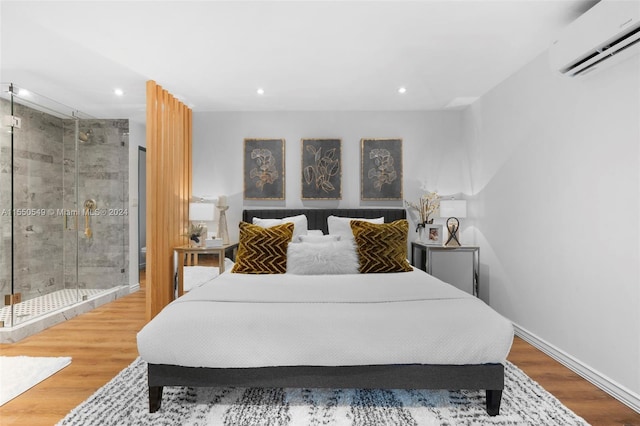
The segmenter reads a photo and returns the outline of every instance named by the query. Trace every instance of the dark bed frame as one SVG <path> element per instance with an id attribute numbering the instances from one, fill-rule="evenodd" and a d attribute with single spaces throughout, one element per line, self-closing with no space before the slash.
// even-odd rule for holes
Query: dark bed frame
<path id="1" fill-rule="evenodd" d="M 460 365 L 436 365 L 414 364 L 390 365 L 332 366 L 292 366 L 245 368 L 209 368 L 187 367 L 171 365 L 148 364 L 149 411 L 153 413 L 161 408 L 163 386 L 220 387 L 299 388 L 426 389 L 484 389 L 486 393 L 486 412 L 493 417 L 499 413 L 504 383 L 504 366 L 500 364 Z M 385 217 L 385 223 L 406 218 L 406 211 L 402 209 L 258 209 L 243 211 L 242 220 L 250 223 L 253 217 L 268 218 L 278 218 L 306 214 L 308 221 L 308 229 L 321 229 L 324 233 L 328 233 L 326 218 L 330 215 L 369 218 Z"/>

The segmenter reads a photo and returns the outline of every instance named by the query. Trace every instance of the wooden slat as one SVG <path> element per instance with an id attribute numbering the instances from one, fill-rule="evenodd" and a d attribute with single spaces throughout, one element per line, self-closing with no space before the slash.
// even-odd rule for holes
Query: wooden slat
<path id="1" fill-rule="evenodd" d="M 153 206 L 158 196 L 158 186 L 157 182 L 158 167 L 154 165 L 159 163 L 159 150 L 155 147 L 159 132 L 157 99 L 155 82 L 148 80 L 146 90 L 147 94 L 146 113 L 146 145 L 147 149 L 146 162 L 147 183 L 146 218 L 146 249 L 147 247 L 146 260 L 147 278 L 149 282 L 154 281 L 150 271 L 154 271 L 157 255 L 154 248 L 157 246 L 157 234 L 154 226 L 158 221 Z M 146 318 L 152 318 L 151 312 L 156 308 L 151 305 L 152 297 L 146 297 Z"/>
<path id="2" fill-rule="evenodd" d="M 147 320 L 151 319 L 173 299 L 173 247 L 187 243 L 184 234 L 188 222 L 188 203 L 191 196 L 191 149 L 192 121 L 184 117 L 191 117 L 191 110 L 156 83 L 150 80 L 147 84 L 147 207 L 147 278 L 148 282 L 147 303 Z"/>

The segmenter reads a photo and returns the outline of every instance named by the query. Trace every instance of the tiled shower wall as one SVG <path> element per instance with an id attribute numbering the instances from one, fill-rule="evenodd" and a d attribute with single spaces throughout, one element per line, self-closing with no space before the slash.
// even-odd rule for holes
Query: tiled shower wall
<path id="1" fill-rule="evenodd" d="M 79 129 L 89 137 L 78 143 L 77 160 L 75 149 L 75 120 L 59 118 L 19 104 L 14 104 L 14 114 L 22 119 L 22 127 L 14 130 L 14 277 L 15 291 L 22 293 L 23 300 L 65 288 L 110 288 L 128 283 L 128 235 L 129 217 L 126 208 L 128 201 L 128 120 L 79 120 Z M 11 134 L 3 131 L 0 140 L 0 216 L 2 230 L 0 260 L 0 295 L 11 293 L 11 239 L 10 224 L 11 188 L 10 148 Z M 78 166 L 78 190 L 81 206 L 86 198 L 96 199 L 99 210 L 90 217 L 91 238 L 85 236 L 85 219 L 81 211 L 79 216 L 68 215 L 65 222 L 65 212 L 75 212 L 75 170 Z M 10 111 L 6 100 L 0 99 L 3 114 Z"/>

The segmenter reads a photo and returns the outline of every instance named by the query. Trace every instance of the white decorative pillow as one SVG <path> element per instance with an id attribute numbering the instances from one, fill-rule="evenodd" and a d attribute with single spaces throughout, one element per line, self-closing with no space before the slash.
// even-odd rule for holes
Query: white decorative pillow
<path id="1" fill-rule="evenodd" d="M 286 223 L 293 223 L 294 225 L 293 236 L 292 241 L 298 241 L 299 237 L 307 234 L 308 223 L 306 215 L 302 214 L 297 216 L 287 217 L 279 219 L 263 219 L 255 217 L 253 219 L 253 224 L 264 228 L 268 228 L 273 226 L 280 225 Z"/>
<path id="2" fill-rule="evenodd" d="M 307 231 L 307 235 L 321 236 L 324 235 L 322 230 L 317 230 L 313 229 L 315 230 L 309 230 Z"/>
<path id="3" fill-rule="evenodd" d="M 302 275 L 345 274 L 355 274 L 359 272 L 359 263 L 355 245 L 352 241 L 334 241 L 336 242 L 316 243 L 305 243 L 289 244 L 287 255 L 287 273 Z"/>
<path id="4" fill-rule="evenodd" d="M 384 217 L 377 218 L 373 219 L 353 218 L 345 217 L 329 216 L 327 219 L 328 230 L 330 235 L 339 235 L 342 241 L 354 241 L 354 238 L 350 223 L 353 220 L 360 220 L 372 223 L 379 224 L 384 224 Z"/>
<path id="5" fill-rule="evenodd" d="M 340 235 L 313 235 L 307 234 L 309 235 L 302 235 L 298 238 L 300 238 L 300 242 L 307 243 L 320 243 L 335 242 L 340 240 Z"/>

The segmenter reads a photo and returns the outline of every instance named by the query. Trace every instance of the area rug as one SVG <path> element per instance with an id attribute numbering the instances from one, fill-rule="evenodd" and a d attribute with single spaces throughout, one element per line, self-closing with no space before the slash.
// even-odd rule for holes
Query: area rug
<path id="1" fill-rule="evenodd" d="M 169 426 L 182 425 L 268 426 L 326 425 L 373 426 L 512 425 L 588 425 L 585 421 L 577 416 L 510 362 L 505 367 L 506 377 L 500 416 L 490 417 L 485 410 L 485 391 L 370 390 L 353 389 L 235 388 L 209 388 L 165 387 L 161 410 L 152 414 L 148 413 L 148 401 L 146 363 L 139 358 L 112 380 L 61 420 L 58 425 L 84 426 L 89 425 L 114 425 Z"/>
<path id="2" fill-rule="evenodd" d="M 71 357 L 36 357 L 20 356 L 10 357 L 2 356 L 0 359 L 0 406 L 14 398 L 47 378 L 71 363 Z"/>

